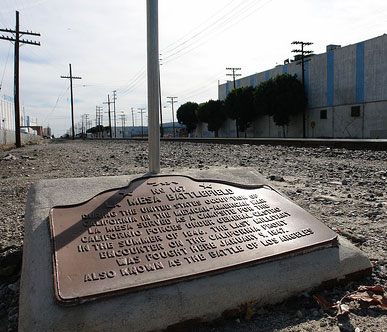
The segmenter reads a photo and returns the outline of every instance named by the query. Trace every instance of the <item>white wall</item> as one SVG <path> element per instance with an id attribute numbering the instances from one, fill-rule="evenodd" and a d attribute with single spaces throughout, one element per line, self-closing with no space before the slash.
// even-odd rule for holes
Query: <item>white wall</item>
<path id="1" fill-rule="evenodd" d="M 0 145 L 6 145 L 15 144 L 15 131 L 0 129 Z M 23 134 L 22 132 L 21 137 L 21 142 L 24 144 L 30 142 L 38 142 L 42 139 L 39 135 L 27 134 Z"/>

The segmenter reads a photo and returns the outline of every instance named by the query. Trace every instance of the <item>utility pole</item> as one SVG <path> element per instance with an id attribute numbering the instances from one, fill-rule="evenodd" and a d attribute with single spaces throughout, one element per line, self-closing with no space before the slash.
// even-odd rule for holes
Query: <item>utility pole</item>
<path id="1" fill-rule="evenodd" d="M 238 76 L 240 76 L 242 75 L 235 72 L 242 69 L 241 68 L 231 67 L 227 67 L 226 70 L 230 70 L 233 72 L 225 75 L 228 76 L 232 76 L 233 78 L 233 84 L 235 90 L 236 88 L 236 82 L 235 78 Z"/>
<path id="2" fill-rule="evenodd" d="M 141 136 L 143 139 L 143 113 L 145 112 L 145 108 L 138 108 L 139 111 L 141 111 L 137 113 L 141 113 Z"/>
<path id="3" fill-rule="evenodd" d="M 113 112 L 114 116 L 114 135 L 115 139 L 117 137 L 116 128 L 116 103 L 115 103 L 117 98 L 116 94 L 116 90 L 114 90 L 113 93 L 113 102 L 114 110 L 113 108 L 114 114 Z"/>
<path id="4" fill-rule="evenodd" d="M 96 106 L 96 125 L 97 133 L 97 137 L 98 137 L 102 136 L 100 135 L 102 126 L 101 127 L 102 117 L 102 110 L 103 108 L 99 106 Z"/>
<path id="5" fill-rule="evenodd" d="M 109 126 L 110 138 L 112 138 L 112 130 L 111 119 L 110 104 L 113 102 L 110 102 L 110 97 L 108 93 L 108 100 L 107 102 L 103 102 L 103 104 L 107 104 L 108 106 L 108 112 L 109 122 Z"/>
<path id="6" fill-rule="evenodd" d="M 72 68 L 70 63 L 69 66 L 69 76 L 61 76 L 61 78 L 70 79 L 70 86 L 71 102 L 71 106 L 72 124 L 72 137 L 73 141 L 75 139 L 74 120 L 74 116 L 73 97 L 73 89 L 72 80 L 75 79 L 81 79 L 81 77 L 72 76 Z"/>
<path id="7" fill-rule="evenodd" d="M 178 102 L 173 99 L 177 99 L 179 97 L 168 97 L 166 98 L 171 99 L 166 102 L 171 103 L 172 107 L 172 117 L 173 133 L 173 137 L 175 137 L 175 131 L 174 114 L 174 103 Z"/>
<path id="8" fill-rule="evenodd" d="M 125 127 L 126 115 L 123 113 L 121 113 L 120 116 L 121 120 L 122 132 L 122 138 L 124 138 L 125 137 L 124 132 Z"/>
<path id="9" fill-rule="evenodd" d="M 0 29 L 0 32 L 11 33 L 13 36 L 8 36 L 0 35 L 0 39 L 6 40 L 14 42 L 14 97 L 15 119 L 15 139 L 16 147 L 20 149 L 21 145 L 20 122 L 20 112 L 19 89 L 19 51 L 20 43 L 33 45 L 40 46 L 40 42 L 33 41 L 29 40 L 21 39 L 19 38 L 23 35 L 40 36 L 40 33 L 36 33 L 29 31 L 19 31 L 19 13 L 20 12 L 16 11 L 16 21 L 15 30 L 9 29 Z"/>
<path id="10" fill-rule="evenodd" d="M 84 132 L 84 115 L 85 114 L 81 115 L 81 127 L 82 125 L 81 129 L 82 128 L 81 132 L 83 136 Z"/>
<path id="11" fill-rule="evenodd" d="M 131 110 L 132 116 L 132 126 L 134 129 L 135 123 L 134 114 L 134 110 L 132 106 Z"/>
<path id="12" fill-rule="evenodd" d="M 242 75 L 235 72 L 241 70 L 241 68 L 235 67 L 227 67 L 226 70 L 230 70 L 233 72 L 231 73 L 226 74 L 226 76 L 232 76 L 233 78 L 233 86 L 235 90 L 236 88 L 236 77 L 240 76 Z M 239 131 L 238 118 L 236 118 L 236 128 L 237 138 L 239 138 Z"/>
<path id="13" fill-rule="evenodd" d="M 290 44 L 295 45 L 301 45 L 301 49 L 296 49 L 292 50 L 292 53 L 298 53 L 297 55 L 301 56 L 302 72 L 302 84 L 305 92 L 305 72 L 304 70 L 305 56 L 310 54 L 314 52 L 310 50 L 304 50 L 304 46 L 308 46 L 313 44 L 312 42 L 294 41 Z M 303 138 L 306 138 L 306 111 L 304 107 L 303 112 Z"/>
<path id="14" fill-rule="evenodd" d="M 88 120 L 89 114 L 84 114 L 85 118 L 85 134 L 87 135 L 88 124 Z"/>

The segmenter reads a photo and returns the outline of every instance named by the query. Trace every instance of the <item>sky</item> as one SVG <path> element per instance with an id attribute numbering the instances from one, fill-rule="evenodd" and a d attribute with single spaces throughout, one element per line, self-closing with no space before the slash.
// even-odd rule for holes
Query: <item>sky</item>
<path id="1" fill-rule="evenodd" d="M 270 69 L 293 56 L 291 42 L 295 40 L 313 42 L 309 48 L 317 54 L 324 53 L 328 44 L 348 45 L 379 36 L 387 32 L 387 0 L 356 1 L 352 0 L 199 0 L 159 0 L 159 40 L 163 122 L 172 122 L 171 104 L 167 102 L 167 97 L 177 97 L 174 110 L 187 101 L 201 103 L 218 97 L 218 85 L 231 79 L 227 74 L 226 67 L 239 67 L 242 77 Z M 71 128 L 71 118 L 69 80 L 59 76 L 69 76 L 69 64 L 72 64 L 73 75 L 83 79 L 73 81 L 75 123 L 80 123 L 82 114 L 89 114 L 88 118 L 95 121 L 97 106 L 103 106 L 106 113 L 108 94 L 112 100 L 113 90 L 117 93 L 116 108 L 117 126 L 121 126 L 121 114 L 125 115 L 127 125 L 140 125 L 139 107 L 147 109 L 146 67 L 146 0 L 0 0 L 0 29 L 15 29 L 15 10 L 20 11 L 20 29 L 41 33 L 40 37 L 27 36 L 31 40 L 39 41 L 42 46 L 24 45 L 20 48 L 20 100 L 26 115 L 38 120 L 38 125 L 51 127 L 56 137 L 63 135 Z M 13 43 L 0 39 L 0 95 L 13 96 Z M 108 114 L 104 113 L 104 123 L 108 125 Z"/>

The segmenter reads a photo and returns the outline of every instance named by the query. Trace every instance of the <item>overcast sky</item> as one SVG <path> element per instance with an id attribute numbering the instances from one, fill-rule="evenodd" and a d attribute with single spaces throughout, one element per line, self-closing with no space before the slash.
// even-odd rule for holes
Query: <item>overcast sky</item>
<path id="1" fill-rule="evenodd" d="M 310 49 L 317 53 L 324 53 L 327 44 L 348 45 L 384 34 L 387 30 L 387 0 L 356 1 L 352 0 L 204 0 L 159 0 L 159 38 L 161 58 L 161 80 L 164 123 L 171 121 L 171 107 L 166 102 L 166 96 L 178 97 L 175 110 L 183 103 L 190 101 L 201 102 L 217 98 L 217 85 L 226 81 L 226 67 L 241 67 L 242 76 L 246 76 L 272 68 L 291 57 L 292 41 L 297 40 L 314 42 Z M 137 108 L 147 107 L 146 84 L 146 0 L 0 0 L 0 28 L 15 28 L 15 9 L 20 11 L 20 29 L 42 33 L 40 37 L 27 37 L 41 42 L 41 46 L 24 45 L 20 50 L 20 99 L 27 115 L 38 119 L 38 125 L 51 126 L 56 137 L 64 134 L 71 126 L 69 80 L 59 78 L 69 74 L 69 63 L 73 64 L 73 75 L 83 77 L 74 81 L 75 121 L 79 122 L 82 114 L 89 114 L 91 119 L 95 119 L 96 106 L 102 106 L 113 90 L 117 91 L 117 125 L 121 125 L 118 115 L 124 112 L 127 116 L 127 124 L 132 124 L 131 107 L 135 112 L 135 125 L 141 124 Z M 0 40 L 0 76 L 2 87 L 0 94 L 13 95 L 13 45 L 8 41 Z M 104 117 L 107 125 L 107 113 Z"/>

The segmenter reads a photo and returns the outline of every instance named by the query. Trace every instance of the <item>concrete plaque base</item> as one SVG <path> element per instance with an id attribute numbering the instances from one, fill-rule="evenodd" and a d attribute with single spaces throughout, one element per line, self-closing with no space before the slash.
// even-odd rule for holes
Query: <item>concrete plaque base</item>
<path id="1" fill-rule="evenodd" d="M 233 309 L 247 302 L 255 302 L 261 305 L 276 303 L 300 292 L 318 287 L 325 282 L 339 280 L 356 273 L 370 271 L 371 265 L 367 257 L 343 238 L 339 238 L 338 246 L 288 255 L 271 261 L 170 284 L 113 296 L 70 307 L 61 306 L 55 299 L 48 214 L 53 206 L 75 204 L 86 201 L 101 192 L 114 188 L 127 186 L 130 181 L 141 176 L 138 174 L 129 176 L 48 180 L 40 181 L 32 186 L 29 193 L 26 212 L 23 264 L 20 297 L 19 331 L 48 331 L 52 332 L 77 331 L 144 331 L 161 330 L 178 323 L 193 319 L 206 321 L 220 317 L 223 312 Z M 252 169 L 221 169 L 213 168 L 209 170 L 177 170 L 170 175 L 176 174 L 189 176 L 198 179 L 207 179 L 227 181 L 247 185 L 257 185 L 265 183 L 265 179 Z"/>

